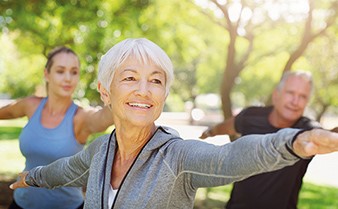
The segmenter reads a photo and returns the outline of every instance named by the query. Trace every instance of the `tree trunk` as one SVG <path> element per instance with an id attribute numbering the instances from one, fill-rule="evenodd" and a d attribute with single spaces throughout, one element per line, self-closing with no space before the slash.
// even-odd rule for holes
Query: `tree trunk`
<path id="1" fill-rule="evenodd" d="M 224 72 L 220 91 L 221 93 L 222 107 L 224 119 L 226 119 L 232 116 L 232 106 L 231 97 L 230 97 L 232 89 L 234 85 L 235 78 L 237 77 L 239 73 L 239 69 L 237 69 L 237 66 L 235 62 L 236 48 L 235 50 L 236 40 L 236 28 L 234 29 L 229 31 L 230 39 L 230 41 L 228 47 L 228 51 L 225 69 Z"/>
<path id="2" fill-rule="evenodd" d="M 328 108 L 330 106 L 326 104 L 322 104 L 321 106 L 321 110 L 317 113 L 316 117 L 316 121 L 317 121 L 321 122 L 322 118 L 322 117 Z"/>

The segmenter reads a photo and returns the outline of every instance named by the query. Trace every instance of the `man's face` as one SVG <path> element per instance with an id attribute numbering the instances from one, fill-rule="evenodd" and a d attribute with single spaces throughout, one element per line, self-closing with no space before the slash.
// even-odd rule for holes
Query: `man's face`
<path id="1" fill-rule="evenodd" d="M 309 81 L 301 77 L 291 76 L 285 82 L 284 86 L 280 90 L 276 89 L 273 94 L 273 100 L 274 110 L 277 114 L 278 120 L 288 123 L 294 123 L 302 116 L 306 106 L 310 98 L 311 90 L 311 85 Z"/>

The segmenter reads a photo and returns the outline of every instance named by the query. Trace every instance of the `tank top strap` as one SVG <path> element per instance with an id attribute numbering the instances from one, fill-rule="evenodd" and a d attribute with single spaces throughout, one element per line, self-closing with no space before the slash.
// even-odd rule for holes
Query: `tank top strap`
<path id="1" fill-rule="evenodd" d="M 46 103 L 47 99 L 47 97 L 46 97 L 44 98 L 43 98 L 38 106 L 38 107 L 30 119 L 30 121 L 31 121 L 37 120 L 38 124 L 41 117 L 42 111 L 42 110 L 44 107 Z"/>
<path id="2" fill-rule="evenodd" d="M 73 101 L 72 103 L 68 109 L 65 116 L 65 120 L 67 118 L 72 118 L 72 120 L 75 114 L 78 109 L 78 105 L 76 105 Z"/>
<path id="3" fill-rule="evenodd" d="M 74 116 L 78 108 L 78 104 L 77 106 L 73 101 L 72 103 L 67 110 L 62 122 L 61 123 L 57 129 L 68 130 L 72 132 L 73 132 L 74 123 L 73 125 Z"/>

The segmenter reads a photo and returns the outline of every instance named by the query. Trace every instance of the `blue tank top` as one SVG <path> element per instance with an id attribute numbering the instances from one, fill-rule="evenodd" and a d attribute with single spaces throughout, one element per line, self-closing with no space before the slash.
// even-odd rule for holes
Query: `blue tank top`
<path id="1" fill-rule="evenodd" d="M 73 103 L 68 109 L 61 123 L 56 128 L 46 128 L 41 125 L 41 116 L 42 110 L 48 98 L 43 98 L 37 109 L 26 125 L 22 130 L 19 139 L 20 149 L 26 161 L 24 170 L 29 170 L 34 167 L 42 165 L 47 165 L 60 158 L 73 155 L 82 150 L 84 146 L 78 143 L 75 138 L 73 123 L 73 118 L 78 106 Z M 74 209 L 79 207 L 83 202 L 82 189 L 77 187 L 63 187 L 51 190 L 49 189 L 29 187 L 27 188 L 16 189 L 14 192 L 14 200 L 19 206 L 25 209 Z"/>

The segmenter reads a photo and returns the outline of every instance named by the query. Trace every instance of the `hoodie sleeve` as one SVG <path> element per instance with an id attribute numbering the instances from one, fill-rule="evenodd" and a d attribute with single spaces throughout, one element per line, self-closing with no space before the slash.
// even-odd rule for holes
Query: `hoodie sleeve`
<path id="1" fill-rule="evenodd" d="M 48 165 L 44 166 L 39 166 L 31 169 L 26 177 L 26 183 L 31 186 L 38 187 L 43 187 L 51 189 L 63 186 L 75 186 L 77 187 L 86 185 L 89 173 L 90 164 L 93 157 L 104 142 L 107 141 L 107 134 L 95 140 L 84 150 L 72 156 L 59 159 L 52 163 Z"/>
<path id="2" fill-rule="evenodd" d="M 178 163 L 176 168 L 179 176 L 182 173 L 190 175 L 192 186 L 196 188 L 201 187 L 220 186 L 244 179 L 254 175 L 275 170 L 292 165 L 297 162 L 300 158 L 293 153 L 292 148 L 292 143 L 294 138 L 300 130 L 287 128 L 281 130 L 276 133 L 263 135 L 248 135 L 240 138 L 234 142 L 219 146 L 196 140 L 185 140 L 177 142 L 176 151 L 177 155 L 173 155 L 173 161 Z"/>

